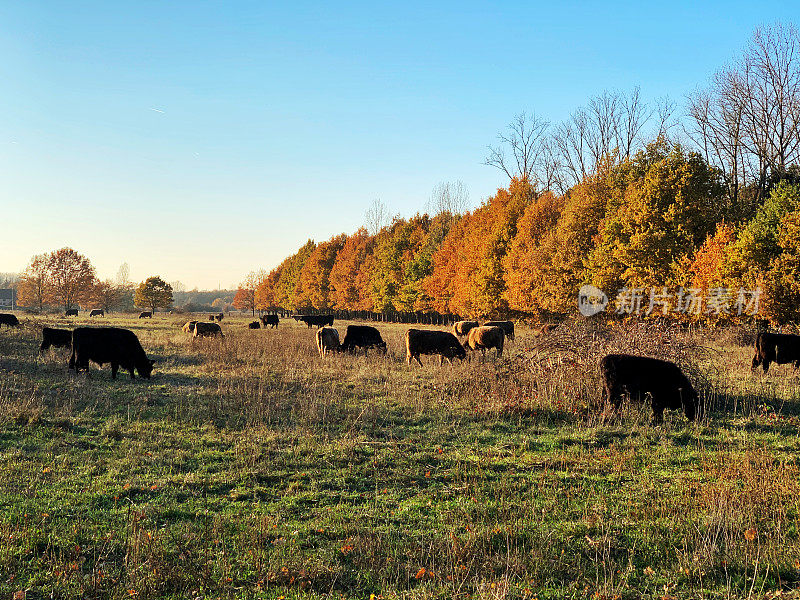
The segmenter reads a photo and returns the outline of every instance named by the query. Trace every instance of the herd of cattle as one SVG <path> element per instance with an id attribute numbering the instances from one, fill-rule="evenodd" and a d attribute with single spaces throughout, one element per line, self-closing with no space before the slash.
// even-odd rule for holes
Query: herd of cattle
<path id="1" fill-rule="evenodd" d="M 676 364 L 665 360 L 624 354 L 608 354 L 600 362 L 604 401 L 618 410 L 625 397 L 641 402 L 650 397 L 654 422 L 661 422 L 665 409 L 681 409 L 689 420 L 694 420 L 702 410 L 699 395 L 686 376 Z M 155 361 L 149 359 L 135 334 L 130 330 L 113 327 L 79 327 L 73 330 L 44 327 L 39 351 L 44 352 L 52 347 L 71 348 L 69 367 L 77 372 L 88 371 L 90 360 L 100 365 L 110 364 L 113 379 L 120 368 L 129 372 L 132 379 L 135 371 L 143 378 L 150 378 Z M 450 331 L 409 328 L 404 335 L 407 364 L 415 360 L 421 365 L 420 355 L 438 355 L 440 366 L 444 360 L 465 359 L 468 352 L 496 350 L 498 358 L 502 355 L 505 339 L 514 340 L 514 323 L 510 321 L 489 321 L 482 325 L 475 321 L 458 321 Z M 295 320 L 317 326 L 316 345 L 321 358 L 335 352 L 354 354 L 362 349 L 366 355 L 370 348 L 386 355 L 387 345 L 376 327 L 365 325 L 348 325 L 341 343 L 338 330 L 332 327 L 334 317 L 327 315 L 298 315 Z M 795 371 L 800 365 L 800 335 L 760 332 L 756 336 L 752 370 L 760 366 L 766 374 L 771 364 L 793 364 Z M 210 315 L 209 321 L 189 321 L 181 328 L 195 338 L 223 336 L 219 322 L 223 315 Z M 248 325 L 251 329 L 277 327 L 279 322 L 277 315 L 266 315 Z M 0 313 L 0 325 L 17 328 L 20 324 L 15 315 Z M 143 312 L 139 318 L 151 318 L 153 313 Z"/>

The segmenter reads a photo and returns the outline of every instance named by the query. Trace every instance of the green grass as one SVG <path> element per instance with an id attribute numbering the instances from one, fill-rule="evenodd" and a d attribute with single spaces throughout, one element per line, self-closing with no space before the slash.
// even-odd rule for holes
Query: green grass
<path id="1" fill-rule="evenodd" d="M 66 369 L 67 350 L 37 356 L 41 324 L 65 325 L 64 318 L 29 317 L 22 329 L 0 331 L 0 599 L 26 589 L 28 598 L 272 598 L 282 597 L 523 598 L 741 598 L 796 589 L 800 576 L 798 433 L 800 385 L 787 366 L 765 375 L 749 373 L 750 350 L 730 335 L 713 333 L 664 343 L 649 331 L 568 329 L 542 340 L 523 330 L 502 359 L 440 367 L 433 359 L 422 368 L 405 365 L 402 325 L 379 325 L 391 349 L 387 357 L 317 356 L 312 329 L 284 320 L 278 330 L 246 330 L 246 318 L 223 320 L 226 339 L 193 341 L 179 329 L 185 318 L 160 316 L 151 321 L 117 317 L 102 321 L 133 329 L 157 364 L 152 380 L 111 379 L 109 367 L 76 377 Z M 605 350 L 639 345 L 651 352 L 695 351 L 696 360 L 686 364 L 714 409 L 700 424 L 689 424 L 680 413 L 668 413 L 663 426 L 651 427 L 646 411 L 632 407 L 620 418 L 600 419 L 596 358 Z M 572 339 L 584 351 L 563 352 Z"/>

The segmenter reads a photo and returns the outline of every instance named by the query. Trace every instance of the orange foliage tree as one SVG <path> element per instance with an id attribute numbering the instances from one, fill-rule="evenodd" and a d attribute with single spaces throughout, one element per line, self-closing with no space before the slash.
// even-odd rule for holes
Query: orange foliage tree
<path id="1" fill-rule="evenodd" d="M 40 254 L 34 256 L 25 270 L 22 274 L 19 284 L 17 302 L 21 306 L 30 307 L 34 307 L 41 311 L 51 298 L 51 286 L 50 273 L 48 265 L 48 254 Z"/>
<path id="2" fill-rule="evenodd" d="M 259 272 L 250 272 L 239 285 L 236 294 L 231 304 L 238 310 L 243 311 L 252 311 L 252 315 L 255 316 L 256 304 L 256 291 L 260 282 L 264 277 L 263 273 Z"/>
<path id="3" fill-rule="evenodd" d="M 333 308 L 341 310 L 371 310 L 373 305 L 367 290 L 367 284 L 369 280 L 369 273 L 365 266 L 374 251 L 375 237 L 370 235 L 364 227 L 347 237 L 331 269 L 329 277 L 329 302 Z"/>
<path id="4" fill-rule="evenodd" d="M 509 307 L 505 295 L 506 287 L 503 262 L 509 247 L 517 231 L 517 222 L 525 210 L 536 198 L 535 190 L 527 180 L 513 179 L 507 189 L 501 189 L 472 213 L 468 213 L 450 230 L 441 247 L 434 256 L 434 272 L 422 284 L 423 290 L 434 299 L 433 303 L 438 309 L 467 316 L 498 315 L 505 313 Z"/>
<path id="5" fill-rule="evenodd" d="M 296 304 L 303 306 L 310 306 L 316 309 L 327 309 L 331 307 L 330 292 L 330 274 L 337 256 L 345 244 L 346 236 L 342 234 L 321 243 L 310 253 L 301 270 L 296 288 Z"/>
<path id="6" fill-rule="evenodd" d="M 95 280 L 95 271 L 89 259 L 70 248 L 63 248 L 49 254 L 47 264 L 49 270 L 53 300 L 61 305 L 65 311 L 78 304 L 90 301 Z"/>

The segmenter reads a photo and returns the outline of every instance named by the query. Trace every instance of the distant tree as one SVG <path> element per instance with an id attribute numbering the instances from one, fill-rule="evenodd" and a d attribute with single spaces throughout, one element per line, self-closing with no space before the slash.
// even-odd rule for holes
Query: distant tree
<path id="1" fill-rule="evenodd" d="M 25 270 L 22 274 L 19 284 L 17 302 L 21 306 L 34 307 L 41 311 L 45 305 L 50 301 L 52 295 L 50 273 L 48 265 L 48 257 L 45 253 L 34 256 Z"/>
<path id="2" fill-rule="evenodd" d="M 375 235 L 390 222 L 390 218 L 388 206 L 379 199 L 374 199 L 373 201 L 365 212 L 365 226 L 370 235 Z"/>
<path id="3" fill-rule="evenodd" d="M 263 273 L 259 272 L 250 272 L 240 284 L 233 300 L 232 304 L 237 310 L 244 311 L 251 311 L 253 316 L 255 316 L 256 304 L 256 290 L 261 280 L 265 277 Z"/>
<path id="4" fill-rule="evenodd" d="M 158 276 L 151 276 L 137 287 L 134 299 L 134 303 L 137 307 L 144 308 L 150 308 L 154 314 L 158 308 L 169 308 L 173 302 L 173 298 L 172 287 Z"/>
<path id="5" fill-rule="evenodd" d="M 95 279 L 95 271 L 89 259 L 70 248 L 63 248 L 48 254 L 47 267 L 50 274 L 51 288 L 54 300 L 67 310 L 78 304 L 85 303 L 91 300 Z"/>
<path id="6" fill-rule="evenodd" d="M 121 287 L 124 287 L 130 284 L 130 267 L 127 262 L 123 262 L 120 266 L 117 272 L 116 279 L 116 284 Z"/>
<path id="7" fill-rule="evenodd" d="M 550 123 L 534 114 L 527 114 L 523 112 L 515 117 L 513 121 L 507 126 L 506 131 L 498 134 L 499 145 L 494 147 L 488 147 L 489 153 L 484 162 L 485 165 L 492 166 L 502 171 L 510 179 L 526 180 L 543 187 L 547 178 L 542 176 L 543 159 L 546 155 L 546 134 Z"/>
<path id="8" fill-rule="evenodd" d="M 446 213 L 452 215 L 459 215 L 467 210 L 469 199 L 469 193 L 466 187 L 462 181 L 457 181 L 453 182 L 440 182 L 433 189 L 425 208 L 426 212 L 434 216 Z"/>
<path id="9" fill-rule="evenodd" d="M 91 301 L 93 306 L 104 309 L 106 311 L 111 311 L 120 308 L 123 298 L 124 293 L 126 288 L 116 285 L 109 279 L 104 281 L 96 281 L 91 294 Z"/>
<path id="10" fill-rule="evenodd" d="M 687 131 L 704 153 L 707 161 L 722 171 L 730 204 L 741 215 L 752 214 L 773 183 L 782 178 L 800 161 L 800 35 L 794 25 L 777 25 L 757 28 L 740 58 L 714 75 L 708 89 L 698 91 L 689 98 L 689 112 L 693 122 Z M 740 194 L 746 184 L 754 185 L 755 195 L 741 199 Z"/>

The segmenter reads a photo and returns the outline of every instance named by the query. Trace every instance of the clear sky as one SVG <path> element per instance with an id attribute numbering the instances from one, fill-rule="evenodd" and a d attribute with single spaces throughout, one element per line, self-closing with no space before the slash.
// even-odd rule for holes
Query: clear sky
<path id="1" fill-rule="evenodd" d="M 251 270 L 273 267 L 310 237 L 318 241 L 362 225 L 365 208 L 377 197 L 405 217 L 423 209 L 434 185 L 441 181 L 463 180 L 475 205 L 506 183 L 500 172 L 480 164 L 499 131 L 523 109 L 556 123 L 603 89 L 629 90 L 638 85 L 645 100 L 668 95 L 683 109 L 685 95 L 738 54 L 758 24 L 800 20 L 797 2 L 440 2 L 363 3 L 175 2 L 41 2 L 1 0 L 0 7 L 0 272 L 22 271 L 33 254 L 70 246 L 89 257 L 102 277 L 113 277 L 122 262 L 128 261 L 135 282 L 153 274 L 202 288 L 227 287 Z"/>

